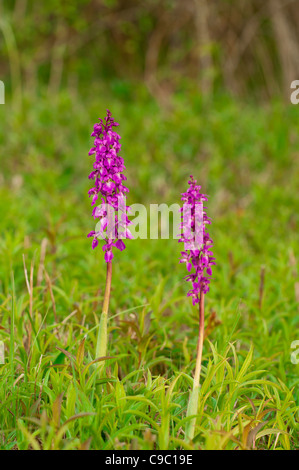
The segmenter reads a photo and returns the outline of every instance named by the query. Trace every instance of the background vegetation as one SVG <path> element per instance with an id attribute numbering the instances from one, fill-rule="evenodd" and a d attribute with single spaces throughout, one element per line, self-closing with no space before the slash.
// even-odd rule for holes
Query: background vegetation
<path id="1" fill-rule="evenodd" d="M 166 103 L 172 94 L 181 89 L 191 79 L 197 82 L 199 89 L 206 95 L 226 89 L 240 96 L 253 96 L 263 99 L 279 95 L 289 98 L 290 82 L 299 75 L 298 42 L 298 0 L 215 0 L 211 2 L 204 0 L 77 0 L 37 2 L 33 0 L 1 0 L 0 13 L 1 44 L 0 49 L 2 80 L 10 75 L 14 96 L 24 90 L 32 93 L 42 84 L 53 94 L 57 93 L 62 85 L 76 91 L 91 81 L 105 84 L 109 81 L 124 91 L 131 82 L 144 82 L 152 95 Z"/>
<path id="2" fill-rule="evenodd" d="M 5 364 L 0 366 L 0 449 L 183 449 L 298 449 L 298 365 L 291 363 L 292 342 L 298 339 L 299 304 L 298 256 L 298 107 L 287 104 L 290 82 L 298 77 L 298 1 L 214 1 L 116 1 L 38 2 L 21 0 L 0 3 L 1 55 L 0 77 L 6 84 L 6 105 L 0 107 L 0 339 L 5 343 Z M 178 263 L 180 246 L 173 240 L 135 240 L 115 258 L 110 315 L 109 359 L 100 377 L 95 359 L 96 326 L 100 315 L 106 269 L 101 250 L 93 252 L 86 235 L 93 227 L 88 190 L 91 159 L 88 155 L 91 127 L 109 106 L 119 124 L 130 192 L 128 202 L 173 204 L 186 188 L 188 175 L 193 173 L 210 197 L 209 206 L 217 264 L 207 301 L 202 383 L 194 442 L 185 442 L 186 410 L 194 365 L 198 314 L 186 297 L 185 269 Z"/>

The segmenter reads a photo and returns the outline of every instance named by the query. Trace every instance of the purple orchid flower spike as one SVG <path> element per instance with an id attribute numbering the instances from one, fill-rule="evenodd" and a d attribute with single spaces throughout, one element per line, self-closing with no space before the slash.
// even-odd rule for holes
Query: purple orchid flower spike
<path id="1" fill-rule="evenodd" d="M 190 395 L 187 413 L 187 417 L 196 415 L 198 411 L 198 401 L 204 332 L 204 296 L 208 292 L 212 274 L 212 266 L 216 264 L 215 259 L 211 250 L 213 242 L 207 231 L 207 226 L 211 224 L 211 219 L 206 215 L 204 204 L 209 198 L 200 192 L 201 188 L 193 177 L 194 176 L 190 176 L 189 187 L 185 193 L 182 193 L 183 208 L 181 208 L 181 236 L 178 242 L 184 242 L 185 249 L 181 254 L 180 263 L 185 263 L 189 274 L 184 278 L 192 284 L 192 290 L 191 288 L 186 296 L 191 297 L 193 305 L 199 304 L 199 332 L 197 346 L 195 371 L 193 385 L 193 389 Z M 186 436 L 187 440 L 192 440 L 195 432 L 196 419 L 189 419 L 186 429 Z M 197 243 L 193 242 L 197 239 Z"/>
<path id="2" fill-rule="evenodd" d="M 212 274 L 212 266 L 215 265 L 215 259 L 211 250 L 213 242 L 206 229 L 207 225 L 211 224 L 211 219 L 206 215 L 204 204 L 209 198 L 200 192 L 201 188 L 191 175 L 189 182 L 189 189 L 184 193 L 182 193 L 182 200 L 185 206 L 180 210 L 182 211 L 181 236 L 179 242 L 184 242 L 186 250 L 181 253 L 182 257 L 179 263 L 185 263 L 188 271 L 194 270 L 194 272 L 187 276 L 186 280 L 192 282 L 192 288 L 187 295 L 192 298 L 193 305 L 199 303 L 201 293 L 206 294 L 209 290 L 209 286 Z M 200 232 L 202 244 L 197 249 L 187 249 L 192 239 L 196 239 L 196 230 Z M 196 220 L 197 207 L 202 212 L 200 221 Z M 187 205 L 190 209 L 187 215 L 183 213 Z"/>
<path id="3" fill-rule="evenodd" d="M 124 184 L 127 178 L 122 174 L 125 169 L 123 158 L 119 155 L 121 148 L 120 139 L 120 135 L 112 129 L 119 125 L 112 117 L 111 112 L 107 109 L 107 115 L 104 120 L 100 119 L 100 123 L 95 124 L 94 129 L 91 135 L 94 139 L 94 145 L 89 152 L 89 155 L 94 155 L 93 171 L 89 174 L 89 179 L 94 180 L 94 187 L 89 190 L 89 197 L 92 197 L 92 205 L 98 204 L 93 210 L 92 214 L 95 220 L 98 219 L 96 230 L 89 232 L 88 237 L 93 237 L 92 246 L 94 250 L 99 244 L 99 240 L 103 240 L 106 242 L 103 247 L 105 254 L 104 258 L 107 263 L 111 262 L 114 256 L 113 251 L 114 246 L 122 252 L 126 247 L 123 238 L 132 238 L 130 231 L 127 227 L 130 223 L 128 219 L 127 213 L 130 209 L 125 203 L 126 194 L 130 191 Z"/>
<path id="4" fill-rule="evenodd" d="M 112 276 L 112 271 L 113 247 L 123 251 L 126 247 L 123 239 L 133 238 L 127 226 L 130 224 L 127 214 L 130 209 L 125 203 L 126 195 L 130 190 L 123 184 L 126 179 L 123 173 L 125 169 L 123 158 L 119 155 L 121 148 L 120 137 L 114 130 L 118 125 L 112 117 L 111 112 L 107 109 L 107 115 L 104 120 L 100 119 L 100 123 L 95 124 L 94 129 L 91 135 L 94 139 L 94 145 L 88 153 L 94 156 L 93 170 L 90 174 L 88 178 L 94 181 L 94 186 L 88 191 L 89 197 L 92 197 L 92 206 L 95 206 L 92 213 L 94 219 L 98 221 L 96 225 L 96 229 L 88 234 L 88 237 L 92 238 L 92 248 L 94 249 L 99 245 L 99 241 L 103 241 L 104 258 L 107 264 L 106 284 L 101 319 L 100 319 L 97 343 L 96 348 L 96 358 L 105 357 L 107 352 L 107 325 Z M 104 362 L 100 362 L 99 369 L 100 374 L 104 369 Z"/>

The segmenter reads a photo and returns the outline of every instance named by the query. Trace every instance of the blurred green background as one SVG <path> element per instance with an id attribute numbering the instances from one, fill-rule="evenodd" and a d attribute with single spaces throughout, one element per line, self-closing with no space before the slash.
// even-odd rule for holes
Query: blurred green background
<path id="1" fill-rule="evenodd" d="M 0 15 L 1 40 L 0 51 L 2 80 L 8 80 L 7 86 L 15 98 L 23 92 L 37 93 L 41 85 L 50 93 L 56 94 L 63 86 L 75 93 L 80 93 L 81 101 L 85 98 L 87 89 L 92 85 L 108 84 L 110 89 L 120 97 L 134 99 L 134 86 L 144 83 L 149 92 L 165 105 L 173 94 L 195 86 L 204 95 L 226 90 L 239 96 L 266 99 L 275 96 L 289 97 L 290 82 L 299 76 L 298 47 L 298 0 L 216 0 L 212 2 L 205 0 L 143 0 L 90 0 L 37 2 L 33 0 L 2 0 Z"/>
<path id="2" fill-rule="evenodd" d="M 105 277 L 105 267 L 100 249 L 93 251 L 86 236 L 94 227 L 88 195 L 92 157 L 88 156 L 93 124 L 110 109 L 118 123 L 130 192 L 127 203 L 180 203 L 180 193 L 186 190 L 188 175 L 193 174 L 209 196 L 208 215 L 214 220 L 210 232 L 214 241 L 217 261 L 207 302 L 207 319 L 216 314 L 217 323 L 210 328 L 209 338 L 222 354 L 229 340 L 235 341 L 238 352 L 244 358 L 252 341 L 254 345 L 254 370 L 267 369 L 267 379 L 289 386 L 289 397 L 298 398 L 298 367 L 290 362 L 291 342 L 298 339 L 299 304 L 298 255 L 299 106 L 290 104 L 290 83 L 299 78 L 299 1 L 208 0 L 96 0 L 58 1 L 7 0 L 0 2 L 0 78 L 6 86 L 6 104 L 0 106 L 0 290 L 1 300 L 0 323 L 5 329 L 10 322 L 11 272 L 15 275 L 18 314 L 16 342 L 20 348 L 20 362 L 25 361 L 28 303 L 22 257 L 24 253 L 28 271 L 33 262 L 36 327 L 46 339 L 57 314 L 59 322 L 75 311 L 59 340 L 54 336 L 40 348 L 47 361 L 55 361 L 56 343 L 71 350 L 83 331 L 77 326 L 83 322 L 87 329 L 94 326 L 94 314 L 100 310 L 95 295 L 101 299 Z M 180 246 L 172 240 L 138 240 L 127 243 L 127 249 L 115 257 L 111 306 L 111 315 L 148 303 L 155 339 L 143 366 L 154 364 L 152 372 L 167 377 L 184 367 L 190 369 L 196 342 L 197 315 L 186 297 L 185 268 L 178 264 Z M 111 354 L 131 350 L 131 361 L 120 360 L 119 369 L 122 376 L 139 367 L 134 361 L 135 339 L 127 338 L 127 330 L 117 323 L 119 330 L 112 331 Z M 40 267 L 44 264 L 52 280 L 56 301 L 56 312 L 52 311 L 52 300 Z M 38 364 L 40 351 L 36 351 L 32 364 Z M 12 427 L 9 414 L 2 425 Z M 132 314 L 137 325 L 139 318 L 137 309 Z M 206 343 L 205 358 L 210 354 Z M 28 410 L 32 396 L 28 393 Z M 39 323 L 46 314 L 46 323 Z M 92 342 L 88 345 L 93 356 Z"/>

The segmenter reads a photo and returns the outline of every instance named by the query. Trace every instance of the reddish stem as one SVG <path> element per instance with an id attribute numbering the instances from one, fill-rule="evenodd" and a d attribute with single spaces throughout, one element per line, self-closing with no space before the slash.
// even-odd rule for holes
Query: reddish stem
<path id="1" fill-rule="evenodd" d="M 194 376 L 193 389 L 197 387 L 199 387 L 200 381 L 201 366 L 202 356 L 203 345 L 204 335 L 204 295 L 201 291 L 200 297 L 199 308 L 199 332 L 197 346 L 197 354 L 195 372 Z"/>
<path id="2" fill-rule="evenodd" d="M 102 312 L 105 314 L 109 314 L 108 313 L 109 304 L 111 287 L 112 271 L 112 262 L 108 262 L 107 265 L 106 284 L 104 297 L 103 308 Z"/>

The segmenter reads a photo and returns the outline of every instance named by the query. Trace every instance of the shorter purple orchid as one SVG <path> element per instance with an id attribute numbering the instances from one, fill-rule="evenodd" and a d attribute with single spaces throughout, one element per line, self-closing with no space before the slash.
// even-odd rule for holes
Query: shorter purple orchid
<path id="1" fill-rule="evenodd" d="M 197 185 L 197 181 L 191 176 L 188 182 L 189 186 L 188 191 L 182 194 L 182 200 L 185 204 L 181 210 L 182 214 L 181 219 L 182 219 L 181 226 L 182 233 L 179 242 L 185 242 L 185 251 L 181 252 L 180 263 L 186 263 L 187 272 L 191 273 L 184 278 L 192 284 L 192 289 L 188 292 L 187 296 L 192 298 L 193 305 L 199 303 L 200 293 L 206 294 L 209 290 L 209 286 L 212 274 L 212 266 L 216 264 L 211 249 L 214 243 L 206 230 L 206 226 L 212 223 L 207 215 L 203 203 L 208 200 L 208 197 L 200 192 L 201 186 Z M 188 249 L 190 245 L 191 240 L 196 237 L 196 232 L 202 230 L 202 246 L 197 249 Z M 202 212 L 201 222 L 199 225 L 196 215 L 199 208 L 201 208 Z M 186 205 L 192 209 L 189 212 L 185 213 L 184 207 Z"/>

